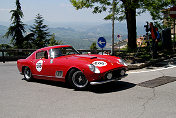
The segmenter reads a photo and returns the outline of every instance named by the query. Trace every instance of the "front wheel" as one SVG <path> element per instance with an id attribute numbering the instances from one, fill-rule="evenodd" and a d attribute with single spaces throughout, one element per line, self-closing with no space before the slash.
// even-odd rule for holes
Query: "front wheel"
<path id="1" fill-rule="evenodd" d="M 83 71 L 71 71 L 70 78 L 69 77 L 69 82 L 73 88 L 75 88 L 77 90 L 85 90 L 89 85 L 89 83 L 85 76 L 82 72 Z"/>
<path id="2" fill-rule="evenodd" d="M 32 81 L 33 77 L 32 79 L 32 74 L 30 68 L 29 67 L 25 67 L 24 72 L 23 72 L 25 80 L 28 81 Z"/>

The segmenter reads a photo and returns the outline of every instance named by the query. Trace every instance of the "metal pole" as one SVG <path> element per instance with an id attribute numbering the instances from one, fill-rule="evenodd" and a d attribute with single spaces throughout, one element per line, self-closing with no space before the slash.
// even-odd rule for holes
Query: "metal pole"
<path id="1" fill-rule="evenodd" d="M 114 21 L 115 17 L 114 19 L 115 9 L 115 0 L 113 0 L 112 7 L 112 15 L 113 13 L 112 18 L 112 55 L 114 55 Z"/>
<path id="2" fill-rule="evenodd" d="M 119 38 L 119 53 L 120 51 L 120 45 L 121 41 L 120 43 L 121 35 Z"/>
<path id="3" fill-rule="evenodd" d="M 175 51 L 175 18 L 174 20 L 174 41 L 173 39 L 174 43 L 174 46 L 173 47 Z"/>
<path id="4" fill-rule="evenodd" d="M 102 56 L 103 54 L 103 47 L 102 49 Z"/>

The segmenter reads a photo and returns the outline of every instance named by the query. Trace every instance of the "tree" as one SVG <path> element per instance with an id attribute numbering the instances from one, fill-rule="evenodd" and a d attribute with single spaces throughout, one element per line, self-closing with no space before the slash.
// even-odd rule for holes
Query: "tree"
<path id="1" fill-rule="evenodd" d="M 91 46 L 90 45 L 90 50 L 97 50 L 98 48 L 96 46 L 96 42 L 93 42 Z"/>
<path id="2" fill-rule="evenodd" d="M 156 20 L 162 17 L 161 16 L 160 14 L 161 12 L 160 10 L 165 8 L 169 6 L 170 5 L 175 5 L 176 3 L 176 1 L 174 0 L 133 0 L 70 0 L 70 1 L 75 8 L 76 6 L 76 9 L 89 8 L 93 8 L 93 13 L 100 13 L 104 11 L 109 11 L 109 15 L 106 17 L 105 18 L 106 20 L 111 19 L 115 16 L 115 19 L 121 21 L 125 19 L 126 19 L 128 32 L 128 48 L 130 49 L 134 49 L 137 47 L 136 42 L 136 15 L 140 14 L 146 11 L 149 11 L 151 16 L 152 16 L 153 20 Z M 113 12 L 114 8 L 115 10 L 113 14 Z"/>
<path id="3" fill-rule="evenodd" d="M 35 47 L 33 48 L 41 48 L 47 46 L 48 46 L 50 39 L 48 37 L 50 36 L 49 32 L 47 32 L 48 30 L 47 25 L 44 25 L 44 21 L 43 17 L 39 14 L 37 14 L 35 20 L 34 18 L 35 22 L 34 26 L 31 27 L 30 31 L 34 34 L 34 38 L 33 43 Z"/>
<path id="4" fill-rule="evenodd" d="M 53 33 L 51 37 L 49 42 L 49 46 L 60 45 L 62 45 L 63 44 L 61 39 L 61 41 L 59 41 L 55 40 L 55 34 Z"/>
<path id="5" fill-rule="evenodd" d="M 97 53 L 97 49 L 98 49 L 96 46 L 96 42 L 93 42 L 91 46 L 90 47 L 91 53 L 96 54 Z"/>
<path id="6" fill-rule="evenodd" d="M 34 35 L 36 34 L 30 33 L 28 34 L 23 38 L 24 42 L 23 43 L 23 48 L 27 49 L 31 49 L 36 47 L 35 46 L 33 42 L 34 42 Z"/>
<path id="7" fill-rule="evenodd" d="M 23 17 L 23 13 L 21 9 L 21 5 L 19 1 L 20 0 L 16 0 L 16 8 L 15 10 L 11 10 L 10 13 L 12 13 L 11 19 L 12 23 L 10 27 L 9 26 L 8 30 L 4 36 L 8 38 L 10 36 L 12 36 L 11 43 L 13 44 L 15 48 L 23 48 L 23 41 L 24 43 L 23 37 L 24 39 L 23 34 L 25 31 L 24 25 L 22 21 L 21 20 Z"/>
<path id="8" fill-rule="evenodd" d="M 8 49 L 12 48 L 10 45 L 6 44 L 0 44 L 0 49 Z"/>

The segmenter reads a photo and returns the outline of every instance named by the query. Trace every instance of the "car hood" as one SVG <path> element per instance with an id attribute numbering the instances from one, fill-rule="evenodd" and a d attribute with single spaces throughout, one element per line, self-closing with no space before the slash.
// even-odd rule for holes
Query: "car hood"
<path id="1" fill-rule="evenodd" d="M 67 59 L 68 60 L 74 63 L 83 64 L 92 64 L 99 68 L 99 70 L 105 71 L 117 68 L 124 67 L 125 67 L 125 66 L 119 63 L 118 60 L 119 59 L 121 58 L 113 56 L 105 55 L 70 55 L 66 57 Z"/>

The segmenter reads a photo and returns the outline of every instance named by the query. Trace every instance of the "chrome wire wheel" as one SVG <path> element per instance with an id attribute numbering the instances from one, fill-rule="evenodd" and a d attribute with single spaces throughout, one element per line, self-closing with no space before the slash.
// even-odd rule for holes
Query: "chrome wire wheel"
<path id="1" fill-rule="evenodd" d="M 77 89 L 83 89 L 87 87 L 89 82 L 88 81 L 84 75 L 81 71 L 76 71 L 74 74 L 73 72 L 72 81 L 74 85 Z"/>
<path id="2" fill-rule="evenodd" d="M 31 71 L 29 67 L 25 67 L 24 72 L 24 77 L 27 81 L 31 81 L 32 79 L 32 75 Z"/>

